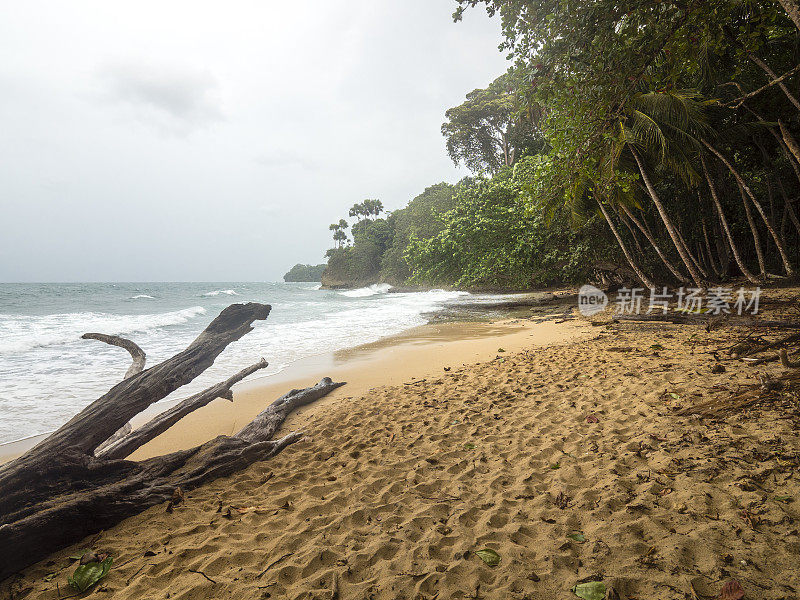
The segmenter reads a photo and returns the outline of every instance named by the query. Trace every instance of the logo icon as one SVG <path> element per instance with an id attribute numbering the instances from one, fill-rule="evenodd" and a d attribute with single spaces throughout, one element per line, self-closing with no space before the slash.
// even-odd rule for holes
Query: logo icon
<path id="1" fill-rule="evenodd" d="M 608 304 L 608 297 L 603 291 L 591 285 L 586 284 L 580 288 L 578 296 L 578 307 L 581 314 L 585 316 L 591 316 L 602 312 Z"/>

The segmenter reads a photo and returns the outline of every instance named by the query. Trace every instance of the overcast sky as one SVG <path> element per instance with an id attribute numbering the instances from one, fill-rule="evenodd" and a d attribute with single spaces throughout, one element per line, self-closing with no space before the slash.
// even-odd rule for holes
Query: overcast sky
<path id="1" fill-rule="evenodd" d="M 485 86 L 508 66 L 499 50 L 499 25 L 480 10 L 469 11 L 463 23 L 452 23 L 453 0 L 128 1 L 72 1 L 0 0 L 0 281 L 211 281 L 276 280 L 296 262 L 319 263 L 330 244 L 328 224 L 345 216 L 350 205 L 365 198 L 380 198 L 388 209 L 400 208 L 431 183 L 458 180 L 465 172 L 454 167 L 446 155 L 440 129 L 445 109 L 460 103 L 469 90 Z"/>

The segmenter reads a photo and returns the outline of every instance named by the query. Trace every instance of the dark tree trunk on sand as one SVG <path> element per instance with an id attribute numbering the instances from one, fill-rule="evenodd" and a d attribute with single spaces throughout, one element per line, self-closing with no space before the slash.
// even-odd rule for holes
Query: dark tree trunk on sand
<path id="1" fill-rule="evenodd" d="M 132 451 L 161 433 L 184 415 L 218 397 L 230 397 L 232 384 L 267 365 L 263 360 L 225 381 L 182 402 L 162 415 L 95 454 L 100 445 L 143 409 L 189 382 L 209 367 L 226 346 L 252 330 L 252 322 L 267 318 L 270 306 L 252 303 L 233 305 L 224 310 L 188 348 L 170 359 L 124 380 L 23 456 L 0 467 L 0 536 L 0 580 L 66 546 L 172 497 L 176 489 L 188 490 L 219 477 L 229 475 L 257 461 L 271 457 L 302 437 L 302 433 L 291 433 L 277 440 L 271 439 L 288 415 L 297 408 L 322 397 L 342 385 L 325 378 L 312 388 L 293 390 L 270 405 L 249 424 L 233 436 L 220 436 L 200 446 L 137 462 L 123 460 Z"/>

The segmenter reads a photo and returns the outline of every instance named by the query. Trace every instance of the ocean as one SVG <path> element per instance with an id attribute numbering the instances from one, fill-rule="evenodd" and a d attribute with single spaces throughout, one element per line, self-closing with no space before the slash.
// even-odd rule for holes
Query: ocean
<path id="1" fill-rule="evenodd" d="M 229 347 L 204 374 L 172 396 L 180 398 L 211 385 L 264 357 L 271 364 L 260 375 L 275 374 L 297 359 L 357 346 L 428 322 L 425 315 L 446 308 L 448 304 L 464 300 L 468 293 L 437 290 L 414 293 L 387 293 L 390 286 L 382 285 L 347 291 L 322 290 L 314 283 L 118 283 L 18 284 L 0 283 L 0 443 L 52 431 L 120 381 L 131 361 L 126 351 L 96 341 L 79 339 L 84 332 L 96 332 L 119 335 L 133 340 L 147 353 L 147 366 L 152 366 L 185 348 L 223 308 L 234 302 L 254 301 L 273 305 L 268 320 L 254 324 L 256 329 Z"/>

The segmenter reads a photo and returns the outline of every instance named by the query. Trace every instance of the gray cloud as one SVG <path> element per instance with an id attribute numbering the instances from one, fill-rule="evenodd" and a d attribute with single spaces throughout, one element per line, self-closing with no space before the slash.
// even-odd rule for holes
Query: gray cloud
<path id="1" fill-rule="evenodd" d="M 69 2 L 7 2 L 0 27 L 0 281 L 181 281 L 279 280 L 293 263 L 320 263 L 331 243 L 328 224 L 346 216 L 350 205 L 365 198 L 380 198 L 388 210 L 398 209 L 434 182 L 459 180 L 465 173 L 450 162 L 440 130 L 445 110 L 462 102 L 466 92 L 488 83 L 509 66 L 498 51 L 499 25 L 482 11 L 470 11 L 463 23 L 452 24 L 453 0 L 295 0 L 283 3 L 245 0 L 222 3 L 146 0 L 111 2 L 76 0 Z"/>
<path id="2" fill-rule="evenodd" d="M 105 89 L 105 97 L 112 102 L 124 105 L 131 111 L 134 117 L 155 127 L 165 133 L 184 135 L 224 119 L 219 96 L 219 83 L 210 72 L 165 65 L 150 65 L 129 63 L 108 65 L 99 70 L 99 78 Z"/>

